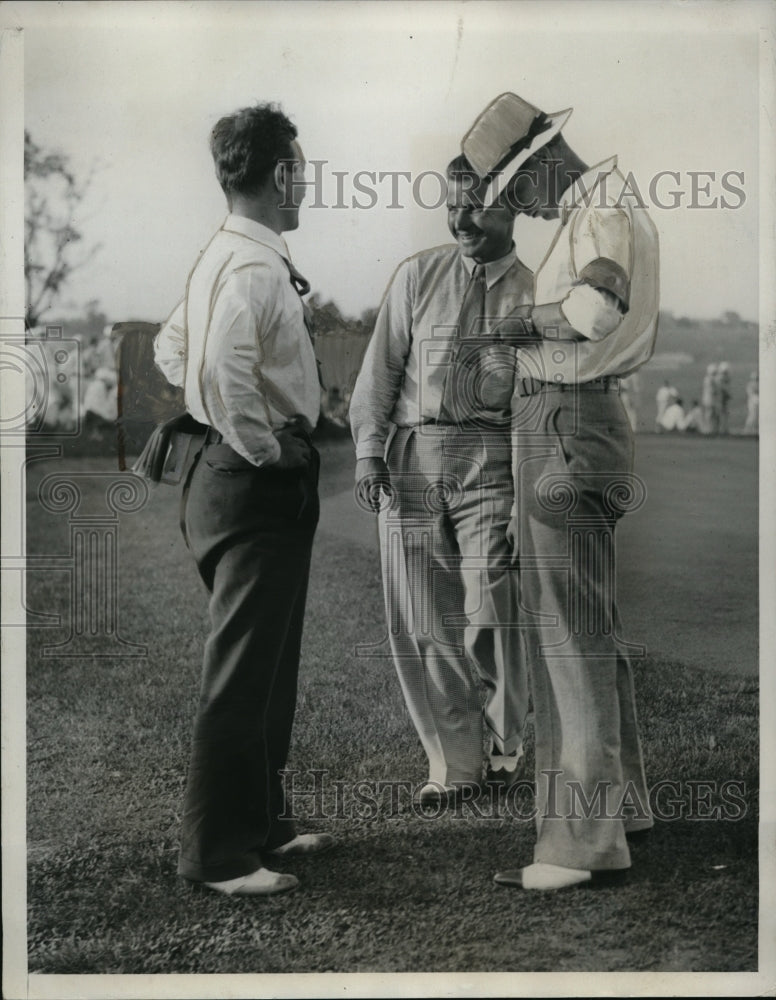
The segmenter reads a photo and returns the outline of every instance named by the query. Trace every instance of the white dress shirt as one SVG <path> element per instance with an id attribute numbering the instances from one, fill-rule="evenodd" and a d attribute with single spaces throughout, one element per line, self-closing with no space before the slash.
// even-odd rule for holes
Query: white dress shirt
<path id="1" fill-rule="evenodd" d="M 657 331 L 659 296 L 659 260 L 657 232 L 645 209 L 636 206 L 614 157 L 589 170 L 560 196 L 561 225 L 543 262 L 536 272 L 534 323 L 545 340 L 518 351 L 520 374 L 548 382 L 576 384 L 607 376 L 625 376 L 647 362 L 653 351 Z"/>
<path id="2" fill-rule="evenodd" d="M 456 243 L 423 251 L 400 264 L 384 297 L 353 393 L 350 405 L 350 420 L 356 444 L 356 458 L 383 457 L 391 426 L 413 426 L 439 419 L 444 383 L 449 371 L 460 311 L 475 263 L 461 254 Z M 532 299 L 532 272 L 517 258 L 513 247 L 508 254 L 498 260 L 485 264 L 486 304 L 489 331 L 497 330 L 498 322 L 520 305 L 530 304 Z"/>
<path id="3" fill-rule="evenodd" d="M 280 447 L 273 433 L 295 416 L 302 414 L 313 428 L 319 416 L 320 391 L 314 350 L 305 324 L 301 299 L 290 279 L 288 249 L 283 238 L 265 226 L 241 216 L 229 215 L 200 257 L 188 279 L 185 296 L 160 331 L 155 342 L 155 361 L 170 383 L 184 387 L 186 407 L 196 420 L 214 427 L 234 450 L 257 466 L 274 463 L 280 456 Z"/>

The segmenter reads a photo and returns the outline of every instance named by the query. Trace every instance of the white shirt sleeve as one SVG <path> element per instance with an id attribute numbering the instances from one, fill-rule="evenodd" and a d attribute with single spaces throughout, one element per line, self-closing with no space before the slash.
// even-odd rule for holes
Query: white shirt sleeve
<path id="1" fill-rule="evenodd" d="M 184 382 L 186 357 L 185 316 L 185 302 L 182 300 L 162 326 L 154 341 L 154 349 L 155 363 L 164 375 L 168 382 L 175 386 L 182 387 Z"/>
<path id="2" fill-rule="evenodd" d="M 569 324 L 586 338 L 593 341 L 602 340 L 617 328 L 629 307 L 630 283 L 632 264 L 632 236 L 630 219 L 625 211 L 611 207 L 591 207 L 581 213 L 575 221 L 571 241 L 573 265 L 578 282 L 562 302 L 561 309 Z"/>
<path id="3" fill-rule="evenodd" d="M 278 278 L 270 267 L 257 264 L 232 271 L 214 303 L 212 327 L 219 331 L 218 356 L 212 368 L 215 381 L 213 388 L 217 402 L 226 418 L 228 433 L 224 435 L 230 445 L 255 465 L 274 464 L 280 457 L 280 446 L 272 430 L 268 398 L 274 387 L 267 375 L 277 360 L 271 353 L 281 348 L 270 341 L 270 334 L 279 312 L 283 294 L 277 286 Z"/>
<path id="4" fill-rule="evenodd" d="M 402 386 L 405 368 L 411 345 L 413 284 L 409 261 L 405 261 L 396 271 L 378 313 L 374 331 L 365 355 L 350 403 L 350 421 L 358 458 L 383 457 L 390 428 L 390 419 Z"/>
<path id="5" fill-rule="evenodd" d="M 594 341 L 601 340 L 616 329 L 622 320 L 623 314 L 621 310 L 608 295 L 585 283 L 573 287 L 561 304 L 561 311 L 570 325 L 587 339 Z"/>

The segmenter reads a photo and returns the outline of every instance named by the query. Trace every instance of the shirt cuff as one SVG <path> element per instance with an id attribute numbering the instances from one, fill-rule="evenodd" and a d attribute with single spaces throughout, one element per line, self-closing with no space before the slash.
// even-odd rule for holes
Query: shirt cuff
<path id="1" fill-rule="evenodd" d="M 224 440 L 240 455 L 256 467 L 263 467 L 275 464 L 281 458 L 281 447 L 274 434 L 269 434 L 258 449 L 249 450 L 240 440 L 235 439 L 230 435 L 223 434 Z"/>
<path id="2" fill-rule="evenodd" d="M 569 321 L 564 313 L 559 302 L 554 302 L 534 306 L 531 317 L 534 327 L 542 339 L 559 341 L 570 340 L 581 340 L 582 334 Z"/>
<path id="3" fill-rule="evenodd" d="M 561 310 L 571 326 L 586 338 L 592 341 L 598 341 L 609 335 L 622 321 L 622 313 L 615 306 L 609 303 L 603 295 L 590 285 L 585 284 L 574 287 L 561 305 Z"/>
<path id="4" fill-rule="evenodd" d="M 385 452 L 385 443 L 372 440 L 368 440 L 356 445 L 356 460 L 368 458 L 384 458 Z"/>

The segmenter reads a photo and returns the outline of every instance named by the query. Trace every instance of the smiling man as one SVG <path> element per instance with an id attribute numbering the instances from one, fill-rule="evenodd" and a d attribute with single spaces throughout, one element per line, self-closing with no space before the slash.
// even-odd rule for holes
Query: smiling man
<path id="1" fill-rule="evenodd" d="M 483 747 L 489 745 L 486 782 L 506 788 L 521 775 L 523 727 L 527 710 L 527 684 L 516 614 L 516 579 L 507 532 L 513 500 L 510 448 L 510 413 L 516 349 L 532 299 L 532 273 L 516 256 L 513 240 L 514 213 L 506 204 L 483 204 L 484 187 L 463 156 L 448 166 L 448 225 L 456 243 L 424 251 L 401 263 L 384 298 L 351 402 L 350 415 L 357 453 L 356 489 L 363 505 L 380 510 L 381 563 L 391 648 L 408 708 L 428 759 L 428 781 L 417 794 L 421 806 L 444 806 L 480 791 L 483 774 Z M 483 710 L 477 678 L 486 692 Z"/>

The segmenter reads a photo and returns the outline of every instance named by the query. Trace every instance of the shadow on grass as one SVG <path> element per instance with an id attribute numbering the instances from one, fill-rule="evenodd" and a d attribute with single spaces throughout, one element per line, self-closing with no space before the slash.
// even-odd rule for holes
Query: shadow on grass
<path id="1" fill-rule="evenodd" d="M 144 515 L 122 518 L 120 578 L 122 629 L 149 648 L 148 658 L 64 659 L 41 654 L 57 630 L 30 629 L 28 656 L 28 723 L 29 971 L 49 973 L 190 973 L 514 971 L 741 971 L 757 969 L 757 872 L 758 704 L 755 683 L 728 675 L 687 669 L 681 662 L 646 658 L 633 664 L 649 784 L 662 787 L 661 809 L 675 812 L 632 848 L 633 869 L 623 887 L 530 894 L 493 885 L 495 871 L 531 862 L 533 824 L 514 815 L 480 816 L 475 809 L 424 819 L 402 799 L 395 809 L 381 797 L 376 808 L 363 809 L 347 795 L 337 817 L 335 784 L 394 779 L 417 785 L 425 776 L 424 759 L 411 727 L 390 660 L 356 657 L 357 644 L 379 641 L 385 629 L 378 568 L 371 552 L 322 536 L 316 545 L 303 651 L 300 693 L 289 768 L 326 771 L 323 819 L 302 812 L 301 829 L 329 829 L 339 840 L 332 853 L 283 865 L 300 876 L 301 890 L 286 896 L 259 900 L 227 899 L 179 880 L 175 872 L 180 805 L 206 622 L 206 601 L 177 530 L 177 492 L 154 494 Z M 67 598 L 55 574 L 29 574 L 29 606 L 67 609 Z M 59 520 L 32 512 L 38 550 L 55 551 L 65 538 Z"/>
<path id="2" fill-rule="evenodd" d="M 494 828 L 447 819 L 430 824 L 414 818 L 400 825 L 378 824 L 369 833 L 351 825 L 338 831 L 341 843 L 328 856 L 285 864 L 301 878 L 301 890 L 288 896 L 260 900 L 226 899 L 175 878 L 175 842 L 133 840 L 123 844 L 112 838 L 57 853 L 34 865 L 31 872 L 30 971 L 105 973 L 377 971 L 609 971 L 648 970 L 714 971 L 755 969 L 756 839 L 751 821 L 722 836 L 714 824 L 657 826 L 651 840 L 634 850 L 634 868 L 625 887 L 596 890 L 571 890 L 538 896 L 493 885 L 494 870 L 530 858 L 531 831 L 504 825 Z"/>

